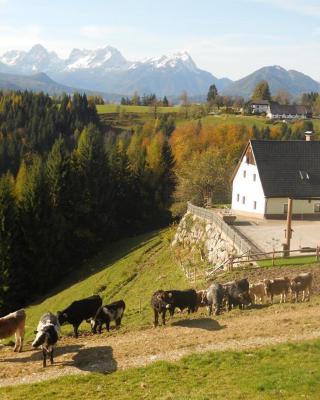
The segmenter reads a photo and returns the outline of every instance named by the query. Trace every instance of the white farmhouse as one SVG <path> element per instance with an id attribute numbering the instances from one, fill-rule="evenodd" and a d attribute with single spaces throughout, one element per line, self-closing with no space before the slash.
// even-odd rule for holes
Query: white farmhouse
<path id="1" fill-rule="evenodd" d="M 235 214 L 261 218 L 277 219 L 286 218 L 288 203 L 288 198 L 294 199 L 293 206 L 293 218 L 305 219 L 309 218 L 320 219 L 320 141 L 310 141 L 310 135 L 307 135 L 307 141 L 271 141 L 253 140 L 248 143 L 237 166 L 233 176 L 232 189 L 232 210 Z"/>
<path id="2" fill-rule="evenodd" d="M 252 114 L 256 114 L 267 113 L 269 109 L 270 105 L 270 101 L 268 100 L 258 100 L 254 101 L 251 101 L 250 105 Z"/>

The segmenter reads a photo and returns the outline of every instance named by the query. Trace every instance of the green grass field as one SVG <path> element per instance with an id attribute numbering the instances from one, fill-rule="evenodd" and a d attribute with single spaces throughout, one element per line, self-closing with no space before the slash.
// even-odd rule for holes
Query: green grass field
<path id="1" fill-rule="evenodd" d="M 126 302 L 127 306 L 123 322 L 124 329 L 138 329 L 152 326 L 152 311 L 150 305 L 151 294 L 159 288 L 186 288 L 188 284 L 181 270 L 172 260 L 168 243 L 171 230 L 164 230 L 159 232 L 155 232 L 120 241 L 107 248 L 92 259 L 79 266 L 78 272 L 72 275 L 64 285 L 56 289 L 56 294 L 49 294 L 45 299 L 27 309 L 26 339 L 31 340 L 34 336 L 33 332 L 42 314 L 47 311 L 56 312 L 66 307 L 73 301 L 98 293 L 103 299 L 103 303 L 107 304 L 114 300 L 122 299 Z M 69 324 L 62 328 L 63 334 L 70 334 L 73 330 Z M 83 330 L 88 330 L 89 326 L 85 321 L 81 326 Z"/>
<path id="2" fill-rule="evenodd" d="M 233 115 L 225 114 L 220 115 L 212 115 L 202 118 L 203 125 L 215 126 L 220 124 L 235 125 L 244 125 L 250 127 L 254 125 L 259 128 L 267 127 L 266 120 L 267 119 L 263 117 L 251 116 Z"/>
<path id="3" fill-rule="evenodd" d="M 274 266 L 285 266 L 304 265 L 319 264 L 319 261 L 316 260 L 316 256 L 312 255 L 307 255 L 309 256 L 301 256 L 286 258 L 275 258 L 274 262 Z M 264 260 L 258 261 L 258 265 L 261 267 L 271 267 L 272 265 L 272 260 L 268 259 L 269 260 Z"/>
<path id="4" fill-rule="evenodd" d="M 103 114 L 123 112 L 128 113 L 148 114 L 153 113 L 153 107 L 145 106 L 122 105 L 114 104 L 105 104 L 103 105 L 97 105 L 96 107 L 99 114 Z M 181 110 L 179 106 L 175 106 L 171 107 L 159 107 L 157 108 L 157 112 L 162 113 L 177 113 Z"/>
<path id="5" fill-rule="evenodd" d="M 2 400 L 20 400 L 24 399 L 41 400 L 45 398 L 52 400 L 68 399 L 72 400 L 83 398 L 87 400 L 107 399 L 128 400 L 152 399 L 165 400 L 204 400 L 219 399 L 228 400 L 315 399 L 319 399 L 320 393 L 320 340 L 305 343 L 281 345 L 258 350 L 250 351 L 199 354 L 186 357 L 176 363 L 158 362 L 144 368 L 137 368 L 124 371 L 117 371 L 112 374 L 92 374 L 84 376 L 72 376 L 37 384 L 19 386 L 0 389 L 0 395 Z"/>

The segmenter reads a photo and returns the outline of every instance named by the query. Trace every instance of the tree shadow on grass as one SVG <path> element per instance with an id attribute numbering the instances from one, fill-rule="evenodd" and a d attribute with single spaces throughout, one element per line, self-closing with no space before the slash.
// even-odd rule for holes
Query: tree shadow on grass
<path id="1" fill-rule="evenodd" d="M 187 319 L 176 321 L 171 324 L 173 326 L 178 326 L 190 328 L 196 328 L 205 330 L 210 331 L 217 331 L 222 329 L 226 327 L 221 325 L 220 326 L 219 322 L 213 319 L 209 318 L 202 318 L 198 319 Z"/>

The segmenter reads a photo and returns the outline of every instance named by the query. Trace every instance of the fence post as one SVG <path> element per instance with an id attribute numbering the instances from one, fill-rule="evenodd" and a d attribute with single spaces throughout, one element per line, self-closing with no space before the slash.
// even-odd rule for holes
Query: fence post
<path id="1" fill-rule="evenodd" d="M 272 259 L 272 266 L 276 265 L 275 264 L 275 251 L 273 248 Z"/>
<path id="2" fill-rule="evenodd" d="M 316 261 L 319 261 L 319 245 L 317 245 L 316 252 Z"/>

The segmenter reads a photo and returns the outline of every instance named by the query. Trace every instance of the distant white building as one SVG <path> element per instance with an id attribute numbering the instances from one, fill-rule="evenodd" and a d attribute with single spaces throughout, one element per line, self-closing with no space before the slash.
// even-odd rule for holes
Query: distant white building
<path id="1" fill-rule="evenodd" d="M 269 100 L 259 100 L 255 101 L 251 101 L 250 106 L 252 115 L 253 114 L 258 114 L 267 113 L 269 108 L 270 102 Z"/>
<path id="2" fill-rule="evenodd" d="M 281 105 L 276 102 L 265 100 L 259 100 L 255 101 L 251 101 L 250 105 L 251 113 L 259 115 L 260 114 L 266 114 L 267 118 L 272 119 L 283 119 L 287 120 L 312 118 L 312 113 L 309 108 L 302 105 Z"/>
<path id="3" fill-rule="evenodd" d="M 293 206 L 293 217 L 301 219 L 305 218 L 320 219 L 320 141 L 271 141 L 253 140 L 248 143 L 233 175 L 232 188 L 232 211 L 236 214 L 250 216 L 258 218 L 280 219 L 286 217 L 288 204 L 288 198 L 294 199 Z"/>

